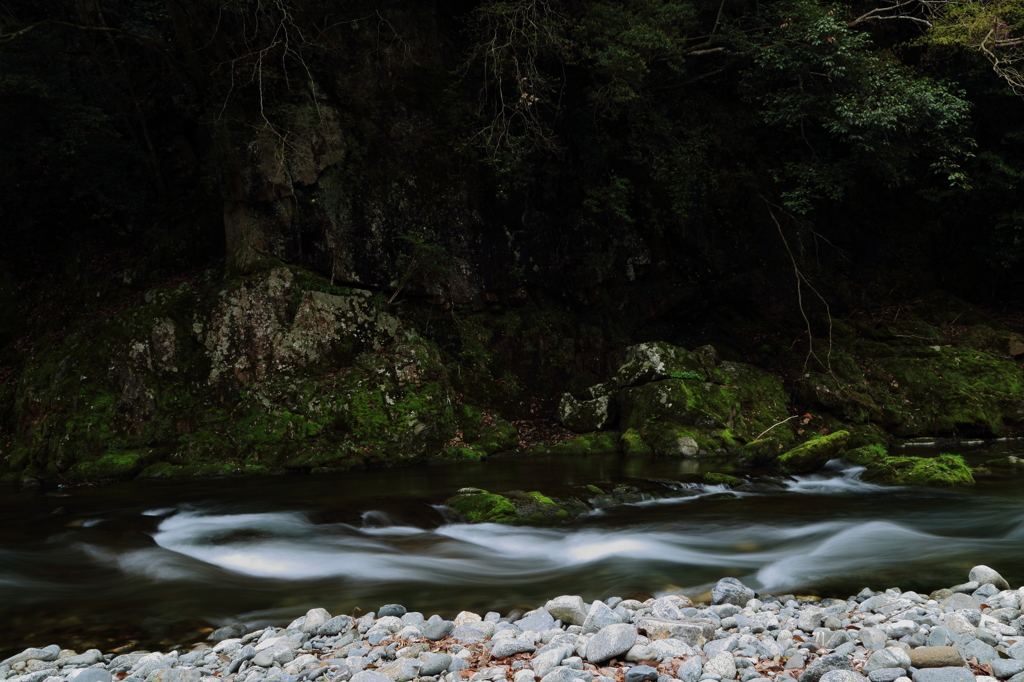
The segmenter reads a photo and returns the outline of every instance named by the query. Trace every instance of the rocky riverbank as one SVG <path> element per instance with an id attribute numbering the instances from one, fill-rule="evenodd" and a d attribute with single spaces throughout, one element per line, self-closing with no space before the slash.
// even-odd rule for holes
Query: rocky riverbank
<path id="1" fill-rule="evenodd" d="M 225 626 L 211 633 L 207 642 L 168 652 L 103 653 L 95 649 L 80 653 L 54 646 L 28 649 L 0 663 L 0 676 L 12 682 L 191 682 L 278 680 L 282 682 L 502 682 L 576 682 L 690 682 L 735 680 L 742 682 L 1024 682 L 1024 588 L 1013 590 L 995 570 L 976 565 L 966 583 L 924 595 L 892 588 L 877 593 L 867 588 L 845 600 L 757 594 L 734 578 L 723 578 L 712 588 L 710 603 L 695 603 L 685 596 L 672 594 L 642 601 L 613 597 L 588 604 L 579 596 L 560 596 L 531 611 L 514 610 L 507 614 L 461 612 L 452 622 L 389 604 L 359 618 L 313 609 L 284 628 L 269 627 L 252 631 L 243 624 Z"/>

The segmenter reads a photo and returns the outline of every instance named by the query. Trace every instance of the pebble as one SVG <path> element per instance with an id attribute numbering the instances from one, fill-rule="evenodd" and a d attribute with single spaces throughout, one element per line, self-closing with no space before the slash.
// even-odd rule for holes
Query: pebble
<path id="1" fill-rule="evenodd" d="M 932 592 L 930 599 L 894 588 L 879 592 L 866 589 L 846 600 L 799 601 L 792 597 L 759 597 L 735 578 L 723 578 L 712 589 L 712 604 L 694 604 L 683 596 L 669 595 L 642 601 L 613 597 L 588 603 L 579 595 L 560 595 L 534 611 L 478 614 L 464 610 L 451 621 L 387 604 L 359 619 L 332 615 L 323 609 L 311 609 L 288 624 L 247 633 L 244 625 L 233 624 L 214 630 L 209 642 L 189 651 L 105 655 L 96 649 L 80 654 L 53 645 L 28 649 L 0 663 L 0 682 L 229 682 L 537 682 L 675 682 L 946 682 L 1024 682 L 1024 591 L 1012 591 L 995 570 L 977 565 L 964 584 Z M 991 666 L 992 676 L 975 676 L 966 659 Z"/>

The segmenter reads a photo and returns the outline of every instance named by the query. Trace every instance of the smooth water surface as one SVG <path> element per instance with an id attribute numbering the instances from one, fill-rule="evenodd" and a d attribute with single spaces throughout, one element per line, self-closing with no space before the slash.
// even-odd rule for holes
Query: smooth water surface
<path id="1" fill-rule="evenodd" d="M 974 489 L 881 488 L 858 481 L 859 470 L 837 460 L 819 474 L 770 482 L 757 493 L 727 493 L 722 487 L 687 486 L 638 503 L 596 512 L 566 527 L 536 528 L 462 524 L 442 503 L 460 488 L 469 485 L 499 492 L 521 488 L 556 495 L 589 483 L 604 484 L 722 469 L 722 463 L 594 457 L 499 459 L 480 464 L 424 467 L 336 475 L 132 483 L 62 492 L 0 490 L 0 650 L 55 643 L 80 649 L 93 645 L 105 650 L 129 644 L 164 648 L 201 639 L 203 628 L 235 622 L 282 624 L 318 605 L 334 614 L 366 612 L 393 601 L 419 611 L 450 616 L 465 608 L 479 612 L 542 604 L 547 598 L 568 593 L 590 598 L 655 594 L 671 588 L 699 598 L 718 578 L 732 574 L 760 592 L 846 596 L 864 587 L 930 590 L 964 581 L 970 567 L 982 562 L 998 569 L 1013 585 L 1024 582 L 1024 489 L 1013 479 L 982 480 Z M 974 462 L 1024 450 L 1024 442 L 1014 441 L 959 450 Z M 936 454 L 919 448 L 906 454 Z"/>

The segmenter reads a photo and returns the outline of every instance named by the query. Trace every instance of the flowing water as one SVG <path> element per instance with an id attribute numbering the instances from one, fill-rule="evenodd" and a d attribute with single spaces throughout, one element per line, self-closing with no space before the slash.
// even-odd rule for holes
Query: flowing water
<path id="1" fill-rule="evenodd" d="M 420 612 L 453 615 L 464 608 L 479 612 L 542 604 L 547 598 L 568 593 L 590 598 L 649 595 L 672 589 L 699 598 L 718 578 L 732 574 L 760 592 L 847 596 L 865 586 L 927 591 L 965 581 L 969 567 L 983 562 L 996 568 L 1013 584 L 1024 584 L 1024 488 L 1011 478 L 982 480 L 972 489 L 883 488 L 859 481 L 859 469 L 836 460 L 816 475 L 771 481 L 751 493 L 730 493 L 721 487 L 681 485 L 639 503 L 600 510 L 564 527 L 536 528 L 462 524 L 442 502 L 461 487 L 474 486 L 498 492 L 522 488 L 556 495 L 585 484 L 629 483 L 652 477 L 679 479 L 696 472 L 722 470 L 722 463 L 669 460 L 628 460 L 610 456 L 517 459 L 336 475 L 130 483 L 72 490 L 0 491 L 0 652 L 55 643 L 75 648 L 166 647 L 198 641 L 206 628 L 234 622 L 282 624 L 318 605 L 335 614 L 365 612 L 395 601 Z M 1005 454 L 1022 454 L 1024 441 L 955 448 L 974 463 Z"/>

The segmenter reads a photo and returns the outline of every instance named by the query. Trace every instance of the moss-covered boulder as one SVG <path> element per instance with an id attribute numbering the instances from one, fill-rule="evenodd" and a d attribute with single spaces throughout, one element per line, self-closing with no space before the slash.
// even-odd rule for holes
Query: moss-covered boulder
<path id="1" fill-rule="evenodd" d="M 138 305 L 76 328 L 57 346 L 40 350 L 21 377 L 16 406 L 18 437 L 3 471 L 80 481 L 102 478 L 129 478 L 160 462 L 163 474 L 253 471 L 289 468 L 331 470 L 418 460 L 434 455 L 455 435 L 454 393 L 436 347 L 403 327 L 370 292 L 334 287 L 326 280 L 296 268 L 279 267 L 225 283 L 216 280 L 150 290 Z"/>
<path id="2" fill-rule="evenodd" d="M 710 346 L 693 352 L 660 343 L 643 345 L 642 353 L 633 348 L 631 358 L 617 375 L 617 381 L 626 384 L 617 393 L 621 413 L 620 428 L 636 432 L 645 446 L 660 455 L 686 457 L 737 453 L 741 447 L 788 417 L 788 397 L 777 377 L 745 364 L 719 361 Z M 795 439 L 789 427 L 780 427 L 772 433 L 781 443 L 790 444 Z M 654 379 L 646 383 L 636 383 L 648 379 Z"/>
<path id="3" fill-rule="evenodd" d="M 888 457 L 888 452 L 882 445 L 867 445 L 861 447 L 847 450 L 843 453 L 843 457 L 849 461 L 859 465 L 866 466 L 874 462 L 881 461 Z"/>
<path id="4" fill-rule="evenodd" d="M 464 488 L 455 496 L 445 503 L 470 523 L 489 523 L 542 525 L 566 521 L 589 509 L 580 502 L 555 500 L 537 491 L 512 491 L 501 494 L 497 494 L 474 488 Z"/>
<path id="5" fill-rule="evenodd" d="M 752 441 L 743 445 L 740 449 L 737 462 L 743 466 L 759 467 L 773 465 L 785 449 L 783 443 L 775 438 L 771 437 Z"/>
<path id="6" fill-rule="evenodd" d="M 633 428 L 629 428 L 620 436 L 620 449 L 627 457 L 647 457 L 655 455 L 654 449 L 645 442 L 639 431 Z"/>
<path id="7" fill-rule="evenodd" d="M 827 356 L 828 368 L 819 367 L 808 372 L 799 397 L 829 411 L 844 422 L 857 425 L 873 424 L 898 437 L 949 435 L 1001 436 L 1008 425 L 1024 422 L 1024 382 L 1019 365 L 1008 357 L 1010 349 L 1017 350 L 1015 335 L 1003 335 L 998 345 L 1004 352 L 996 352 L 996 345 L 976 343 L 989 351 L 971 347 L 954 347 L 939 330 L 919 320 L 905 320 L 898 324 L 874 328 L 863 324 L 855 328 L 836 322 L 834 344 Z"/>
<path id="8" fill-rule="evenodd" d="M 984 468 L 1006 471 L 1014 471 L 1024 473 L 1024 459 L 1011 455 L 1003 457 L 989 460 L 984 463 Z"/>
<path id="9" fill-rule="evenodd" d="M 821 468 L 830 460 L 838 456 L 843 452 L 849 436 L 848 431 L 839 431 L 808 441 L 782 454 L 778 460 L 778 465 L 781 470 L 790 474 L 808 473 Z"/>
<path id="10" fill-rule="evenodd" d="M 558 418 L 563 425 L 572 430 L 581 433 L 600 430 L 611 424 L 615 416 L 614 405 L 609 395 L 587 400 L 578 400 L 568 393 L 564 393 L 561 398 L 558 407 Z"/>
<path id="11" fill-rule="evenodd" d="M 966 465 L 962 457 L 953 455 L 944 454 L 936 457 L 888 457 L 875 460 L 867 464 L 867 469 L 860 478 L 867 482 L 892 485 L 921 485 L 945 487 L 964 485 L 971 485 L 975 483 L 971 468 Z"/>

